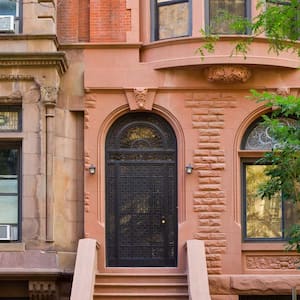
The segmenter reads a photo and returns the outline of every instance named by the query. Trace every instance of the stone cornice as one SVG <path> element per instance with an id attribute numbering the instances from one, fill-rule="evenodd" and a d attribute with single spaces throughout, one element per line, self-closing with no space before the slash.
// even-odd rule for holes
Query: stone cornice
<path id="1" fill-rule="evenodd" d="M 57 48 L 59 44 L 58 41 L 57 36 L 52 34 L 9 34 L 1 33 L 0 37 L 0 41 L 9 40 L 24 40 L 28 41 L 33 40 L 52 40 L 56 46 Z"/>
<path id="2" fill-rule="evenodd" d="M 60 75 L 62 75 L 67 71 L 68 65 L 65 52 L 59 51 L 57 52 L 45 52 L 37 53 L 19 52 L 15 53 L 7 52 L 0 52 L 0 67 L 15 67 L 13 66 L 20 67 L 55 67 Z"/>
<path id="3" fill-rule="evenodd" d="M 61 50 L 76 49 L 139 49 L 142 47 L 142 43 L 118 43 L 114 42 L 110 43 L 93 43 L 85 42 L 87 43 L 81 42 L 83 43 L 63 43 L 59 45 L 59 49 Z"/>

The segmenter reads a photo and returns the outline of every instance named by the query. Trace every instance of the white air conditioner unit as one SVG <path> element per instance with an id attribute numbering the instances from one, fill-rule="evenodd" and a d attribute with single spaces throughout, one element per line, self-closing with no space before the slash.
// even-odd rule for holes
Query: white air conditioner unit
<path id="1" fill-rule="evenodd" d="M 11 225 L 0 225 L 0 240 L 11 240 Z"/>
<path id="2" fill-rule="evenodd" d="M 0 32 L 14 32 L 14 16 L 8 15 L 0 15 Z"/>

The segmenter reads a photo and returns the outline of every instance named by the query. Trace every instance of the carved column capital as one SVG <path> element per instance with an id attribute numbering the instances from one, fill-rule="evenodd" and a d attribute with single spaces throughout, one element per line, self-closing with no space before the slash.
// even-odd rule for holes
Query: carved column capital
<path id="1" fill-rule="evenodd" d="M 29 281 L 29 299 L 32 300 L 57 300 L 56 284 L 54 281 Z"/>
<path id="2" fill-rule="evenodd" d="M 49 86 L 40 86 L 41 98 L 42 103 L 46 106 L 56 106 L 57 99 L 58 95 L 58 89 L 57 87 Z"/>
<path id="3" fill-rule="evenodd" d="M 207 79 L 210 82 L 233 83 L 238 82 L 245 82 L 249 79 L 251 75 L 251 71 L 246 66 L 236 65 L 217 65 L 215 66 L 211 66 L 206 69 L 206 73 Z"/>

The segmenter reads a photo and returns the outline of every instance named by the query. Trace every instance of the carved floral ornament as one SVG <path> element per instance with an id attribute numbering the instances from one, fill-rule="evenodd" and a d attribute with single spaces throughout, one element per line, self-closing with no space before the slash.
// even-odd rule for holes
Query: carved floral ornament
<path id="1" fill-rule="evenodd" d="M 241 82 L 243 83 L 247 81 L 251 76 L 251 71 L 246 66 L 234 65 L 217 65 L 215 66 L 211 66 L 207 68 L 206 67 L 205 73 L 209 82 L 231 83 Z"/>

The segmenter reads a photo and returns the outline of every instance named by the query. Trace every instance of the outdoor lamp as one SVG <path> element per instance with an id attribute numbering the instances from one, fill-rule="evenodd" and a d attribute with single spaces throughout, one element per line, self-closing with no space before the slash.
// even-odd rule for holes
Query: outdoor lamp
<path id="1" fill-rule="evenodd" d="M 89 169 L 89 174 L 94 175 L 96 171 L 96 169 L 95 165 L 92 164 L 90 165 L 88 171 Z"/>
<path id="2" fill-rule="evenodd" d="M 186 174 L 191 174 L 193 170 L 193 166 L 190 164 L 188 164 L 185 168 Z"/>

